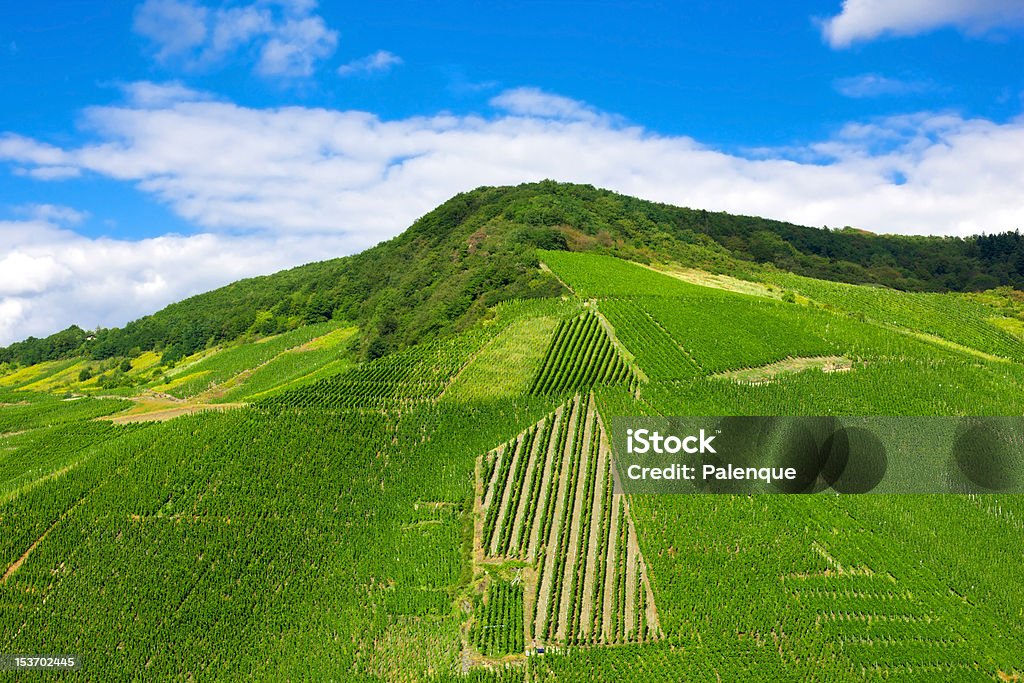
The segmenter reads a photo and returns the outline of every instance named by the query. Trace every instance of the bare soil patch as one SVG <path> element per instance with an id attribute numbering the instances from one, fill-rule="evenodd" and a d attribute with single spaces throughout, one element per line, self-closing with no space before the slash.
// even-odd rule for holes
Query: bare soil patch
<path id="1" fill-rule="evenodd" d="M 850 371 L 853 367 L 853 360 L 842 356 L 821 356 L 817 357 L 793 357 L 766 365 L 719 373 L 712 376 L 716 378 L 729 379 L 738 383 L 761 384 L 766 383 L 777 377 L 790 374 L 794 374 L 812 369 L 818 369 L 825 373 Z"/>
<path id="2" fill-rule="evenodd" d="M 782 292 L 759 282 L 744 280 L 730 276 L 701 270 L 670 265 L 660 265 L 656 266 L 645 266 L 652 270 L 692 284 L 762 297 L 781 299 Z"/>
<path id="3" fill-rule="evenodd" d="M 166 421 L 180 416 L 210 411 L 222 411 L 243 407 L 245 404 L 235 403 L 225 403 L 221 404 L 192 404 L 180 405 L 170 408 L 159 409 L 135 412 L 131 409 L 125 413 L 105 417 L 99 419 L 106 419 L 116 424 L 124 424 Z"/>

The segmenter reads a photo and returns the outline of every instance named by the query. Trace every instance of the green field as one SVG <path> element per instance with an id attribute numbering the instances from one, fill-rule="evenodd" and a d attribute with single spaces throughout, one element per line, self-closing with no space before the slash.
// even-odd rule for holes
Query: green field
<path id="1" fill-rule="evenodd" d="M 1006 312 L 966 295 L 904 293 L 765 272 L 762 280 L 779 298 L 701 286 L 610 256 L 541 250 L 536 256 L 567 288 L 563 298 L 514 301 L 492 307 L 467 328 L 367 360 L 345 353 L 363 331 L 332 321 L 224 348 L 167 369 L 162 379 L 136 388 L 241 405 L 231 410 L 132 426 L 96 420 L 129 406 L 132 398 L 66 397 L 21 389 L 72 366 L 64 361 L 10 370 L 0 382 L 0 652 L 80 653 L 88 680 L 221 679 L 407 681 L 929 680 L 998 681 L 1024 676 L 1024 498 L 1010 495 L 834 496 L 627 496 L 614 493 L 609 429 L 617 415 L 1024 415 L 1024 345 Z"/>

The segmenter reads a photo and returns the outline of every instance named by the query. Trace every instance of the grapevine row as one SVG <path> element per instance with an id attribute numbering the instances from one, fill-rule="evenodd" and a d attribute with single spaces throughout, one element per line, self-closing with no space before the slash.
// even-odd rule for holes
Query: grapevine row
<path id="1" fill-rule="evenodd" d="M 603 424 L 592 399 L 574 399 L 524 432 L 507 447 L 486 456 L 480 470 L 485 477 L 493 473 L 493 480 L 483 480 L 481 513 L 484 517 L 482 541 L 485 558 L 515 557 L 533 563 L 536 579 L 532 586 L 529 614 L 524 615 L 528 636 L 538 643 L 605 644 L 660 638 L 660 629 L 647 616 L 656 613 L 650 599 L 648 581 L 629 518 L 628 509 L 613 492 L 612 465 Z"/>

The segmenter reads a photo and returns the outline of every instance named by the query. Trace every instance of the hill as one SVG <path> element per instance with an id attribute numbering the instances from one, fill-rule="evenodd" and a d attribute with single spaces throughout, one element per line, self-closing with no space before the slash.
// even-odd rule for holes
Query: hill
<path id="1" fill-rule="evenodd" d="M 587 186 L 543 182 L 512 187 L 486 187 L 458 195 L 414 223 L 400 236 L 354 256 L 306 265 L 269 276 L 247 279 L 183 301 L 120 328 L 87 332 L 75 326 L 44 339 L 29 339 L 0 350 L 0 362 L 21 366 L 74 357 L 97 359 L 133 358 L 146 351 L 158 351 L 168 363 L 219 344 L 278 333 L 330 319 L 350 321 L 363 331 L 355 340 L 354 359 L 375 358 L 427 338 L 467 328 L 497 302 L 510 299 L 557 296 L 562 288 L 536 267 L 535 248 L 602 252 L 646 263 L 664 261 L 747 277 L 756 276 L 767 265 L 811 277 L 915 291 L 978 291 L 1001 286 L 1024 287 L 1024 241 L 1017 232 L 966 238 L 906 237 L 804 227 L 778 221 L 675 207 L 636 199 Z"/>
<path id="2" fill-rule="evenodd" d="M 341 315 L 226 339 L 172 362 L 152 350 L 120 360 L 73 356 L 0 372 L 0 651 L 77 653 L 90 680 L 201 679 L 509 682 L 623 680 L 1017 680 L 1024 675 L 1024 599 L 1018 562 L 1024 536 L 1024 476 L 1001 490 L 943 480 L 946 493 L 923 495 L 731 495 L 633 495 L 615 490 L 616 419 L 629 416 L 935 416 L 1024 415 L 1024 323 L 1012 292 L 914 292 L 812 278 L 739 257 L 707 235 L 659 237 L 654 219 L 629 240 L 626 226 L 527 220 L 494 208 L 495 195 L 544 204 L 551 198 L 528 187 L 474 192 L 481 205 L 454 200 L 396 240 L 407 271 L 418 271 L 421 309 L 394 298 L 408 273 L 388 273 Z M 251 303 L 218 293 L 207 314 L 245 319 Z M 353 258 L 306 268 L 330 268 L 354 293 Z M 482 272 L 494 277 L 446 316 L 454 291 L 465 292 Z M 916 472 L 901 449 L 889 454 L 893 470 Z M 352 352 L 379 342 L 389 352 L 374 358 Z"/>

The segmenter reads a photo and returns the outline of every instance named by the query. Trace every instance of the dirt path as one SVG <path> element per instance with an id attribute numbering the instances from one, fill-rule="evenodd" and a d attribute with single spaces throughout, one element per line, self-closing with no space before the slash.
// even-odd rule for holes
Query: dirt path
<path id="1" fill-rule="evenodd" d="M 539 269 L 550 274 L 570 292 L 574 295 L 576 294 L 575 290 L 571 287 L 556 274 L 547 264 L 542 261 L 539 262 Z"/>
<path id="2" fill-rule="evenodd" d="M 242 407 L 246 404 L 236 403 L 223 403 L 221 404 L 188 404 L 164 409 L 133 413 L 131 408 L 127 413 L 117 414 L 100 418 L 116 424 L 125 424 L 166 421 L 180 416 L 212 411 L 221 412 Z"/>
<path id="3" fill-rule="evenodd" d="M 488 482 L 483 482 L 482 486 L 481 495 L 482 500 L 481 504 L 481 508 L 485 513 L 492 502 L 492 498 L 494 497 L 495 481 L 501 466 L 501 462 L 505 455 L 507 449 L 505 443 L 494 451 L 495 463 L 493 471 Z M 478 481 L 482 478 L 483 470 L 481 466 L 481 471 L 477 477 Z"/>
<path id="4" fill-rule="evenodd" d="M 473 522 L 473 558 L 477 565 L 483 563 L 485 556 L 482 539 L 486 509 L 484 505 L 484 497 L 485 493 L 490 496 L 490 492 L 485 490 L 482 480 L 484 469 L 484 460 L 486 456 L 477 459 L 475 467 L 475 495 L 474 502 L 477 507 Z M 504 451 L 504 445 L 498 448 L 499 454 Z M 497 463 L 494 471 L 497 472 Z"/>
<path id="5" fill-rule="evenodd" d="M 851 359 L 841 356 L 817 356 L 815 357 L 792 357 L 765 365 L 720 373 L 711 376 L 713 377 L 732 380 L 736 382 L 755 384 L 763 384 L 779 376 L 798 373 L 815 368 L 827 373 L 848 371 L 852 369 L 854 363 Z"/>
<path id="6" fill-rule="evenodd" d="M 649 638 L 660 637 L 661 633 L 660 625 L 660 621 L 654 599 L 653 589 L 651 584 L 649 570 L 642 554 L 640 554 L 638 567 L 643 577 L 643 588 L 646 593 L 645 603 L 646 605 L 646 611 L 645 618 L 648 625 Z"/>

